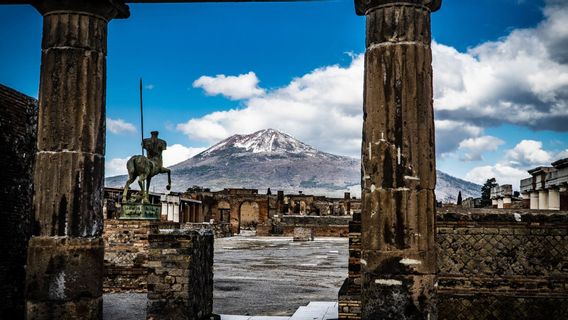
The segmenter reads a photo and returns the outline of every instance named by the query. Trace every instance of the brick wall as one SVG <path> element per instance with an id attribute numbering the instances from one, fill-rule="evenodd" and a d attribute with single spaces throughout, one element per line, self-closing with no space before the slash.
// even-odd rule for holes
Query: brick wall
<path id="1" fill-rule="evenodd" d="M 33 170 L 36 149 L 37 111 L 37 102 L 33 99 L 0 84 L 0 164 L 2 168 L 0 172 L 0 233 L 0 249 L 2 256 L 0 263 L 0 319 L 24 319 L 24 296 L 25 268 L 27 253 L 27 244 L 32 232 L 32 222 Z"/>
<path id="2" fill-rule="evenodd" d="M 360 262 L 361 256 L 361 212 L 355 212 L 353 216 L 353 220 L 349 222 L 349 248 L 348 271 L 348 277 L 345 281 L 340 289 L 338 297 L 338 313 L 340 319 L 361 319 L 361 271 L 361 266 Z"/>
<path id="3" fill-rule="evenodd" d="M 149 236 L 150 243 L 148 267 L 148 294 L 147 319 L 208 319 L 212 312 L 213 296 L 213 245 L 214 237 L 211 230 L 204 230 L 197 231 L 173 229 L 167 232 L 153 231 Z"/>
<path id="4" fill-rule="evenodd" d="M 105 292 L 116 292 L 129 291 L 142 292 L 146 291 L 148 249 L 149 245 L 148 241 L 149 221 L 139 221 L 106 219 L 103 236 L 105 243 L 104 270 L 104 278 L 103 287 Z"/>
<path id="5" fill-rule="evenodd" d="M 472 210 L 468 212 L 459 212 L 455 209 L 438 215 L 438 230 L 437 234 L 439 278 L 438 297 L 439 319 L 566 319 L 568 295 L 568 212 L 557 213 L 514 210 Z"/>

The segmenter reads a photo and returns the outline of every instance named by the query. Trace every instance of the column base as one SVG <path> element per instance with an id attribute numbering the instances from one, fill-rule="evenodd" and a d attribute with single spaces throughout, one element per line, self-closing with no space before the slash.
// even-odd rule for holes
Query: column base
<path id="1" fill-rule="evenodd" d="M 104 243 L 102 238 L 45 237 L 34 237 L 29 242 L 26 278 L 26 315 L 28 320 L 59 319 L 102 319 L 102 289 L 103 277 Z"/>
<path id="2" fill-rule="evenodd" d="M 363 283 L 361 296 L 362 304 L 362 319 L 423 320 L 437 320 L 436 293 L 435 283 L 436 279 L 436 275 L 373 275 L 367 274 L 363 276 Z"/>
<path id="3" fill-rule="evenodd" d="M 41 320 L 64 319 L 103 319 L 103 300 L 102 296 L 97 298 L 87 298 L 66 302 L 44 301 L 26 301 L 26 312 L 28 320 Z"/>

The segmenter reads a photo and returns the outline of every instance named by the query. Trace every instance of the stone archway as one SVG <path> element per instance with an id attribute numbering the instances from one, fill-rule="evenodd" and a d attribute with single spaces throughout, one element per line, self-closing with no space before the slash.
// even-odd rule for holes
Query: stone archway
<path id="1" fill-rule="evenodd" d="M 255 229 L 259 221 L 259 217 L 260 211 L 258 203 L 254 201 L 243 201 L 239 207 L 239 232 L 243 229 Z"/>

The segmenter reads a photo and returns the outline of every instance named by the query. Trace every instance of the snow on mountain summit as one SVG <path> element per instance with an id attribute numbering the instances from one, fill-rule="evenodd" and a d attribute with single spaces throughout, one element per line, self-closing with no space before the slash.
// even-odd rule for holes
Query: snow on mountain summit
<path id="1" fill-rule="evenodd" d="M 240 149 L 240 152 L 264 153 L 275 154 L 286 154 L 284 153 L 311 155 L 318 153 L 318 151 L 310 146 L 296 139 L 289 135 L 273 129 L 265 129 L 246 135 L 234 135 L 220 142 L 203 152 L 200 156 L 208 156 L 213 155 L 227 149 Z"/>

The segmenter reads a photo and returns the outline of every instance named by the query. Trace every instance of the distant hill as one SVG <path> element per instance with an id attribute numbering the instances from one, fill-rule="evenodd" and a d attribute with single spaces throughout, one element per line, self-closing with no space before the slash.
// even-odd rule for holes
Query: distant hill
<path id="1" fill-rule="evenodd" d="M 270 187 L 273 191 L 282 190 L 288 193 L 296 193 L 301 190 L 304 194 L 325 195 L 335 197 L 342 197 L 344 192 L 349 191 L 355 196 L 360 197 L 360 160 L 348 157 L 335 155 L 320 151 L 284 133 L 271 129 L 266 129 L 247 135 L 234 135 L 220 142 L 199 154 L 182 162 L 170 167 L 172 171 L 172 190 L 183 191 L 194 185 L 202 186 L 216 190 L 231 187 L 255 188 L 263 192 Z M 454 202 L 460 189 L 464 198 L 470 196 L 479 196 L 481 186 L 451 176 L 438 171 L 438 187 L 436 191 L 438 200 Z M 122 175 L 105 179 L 105 185 L 111 187 L 122 187 L 128 177 Z M 165 191 L 166 175 L 160 175 L 152 180 L 152 190 L 159 192 Z"/>

